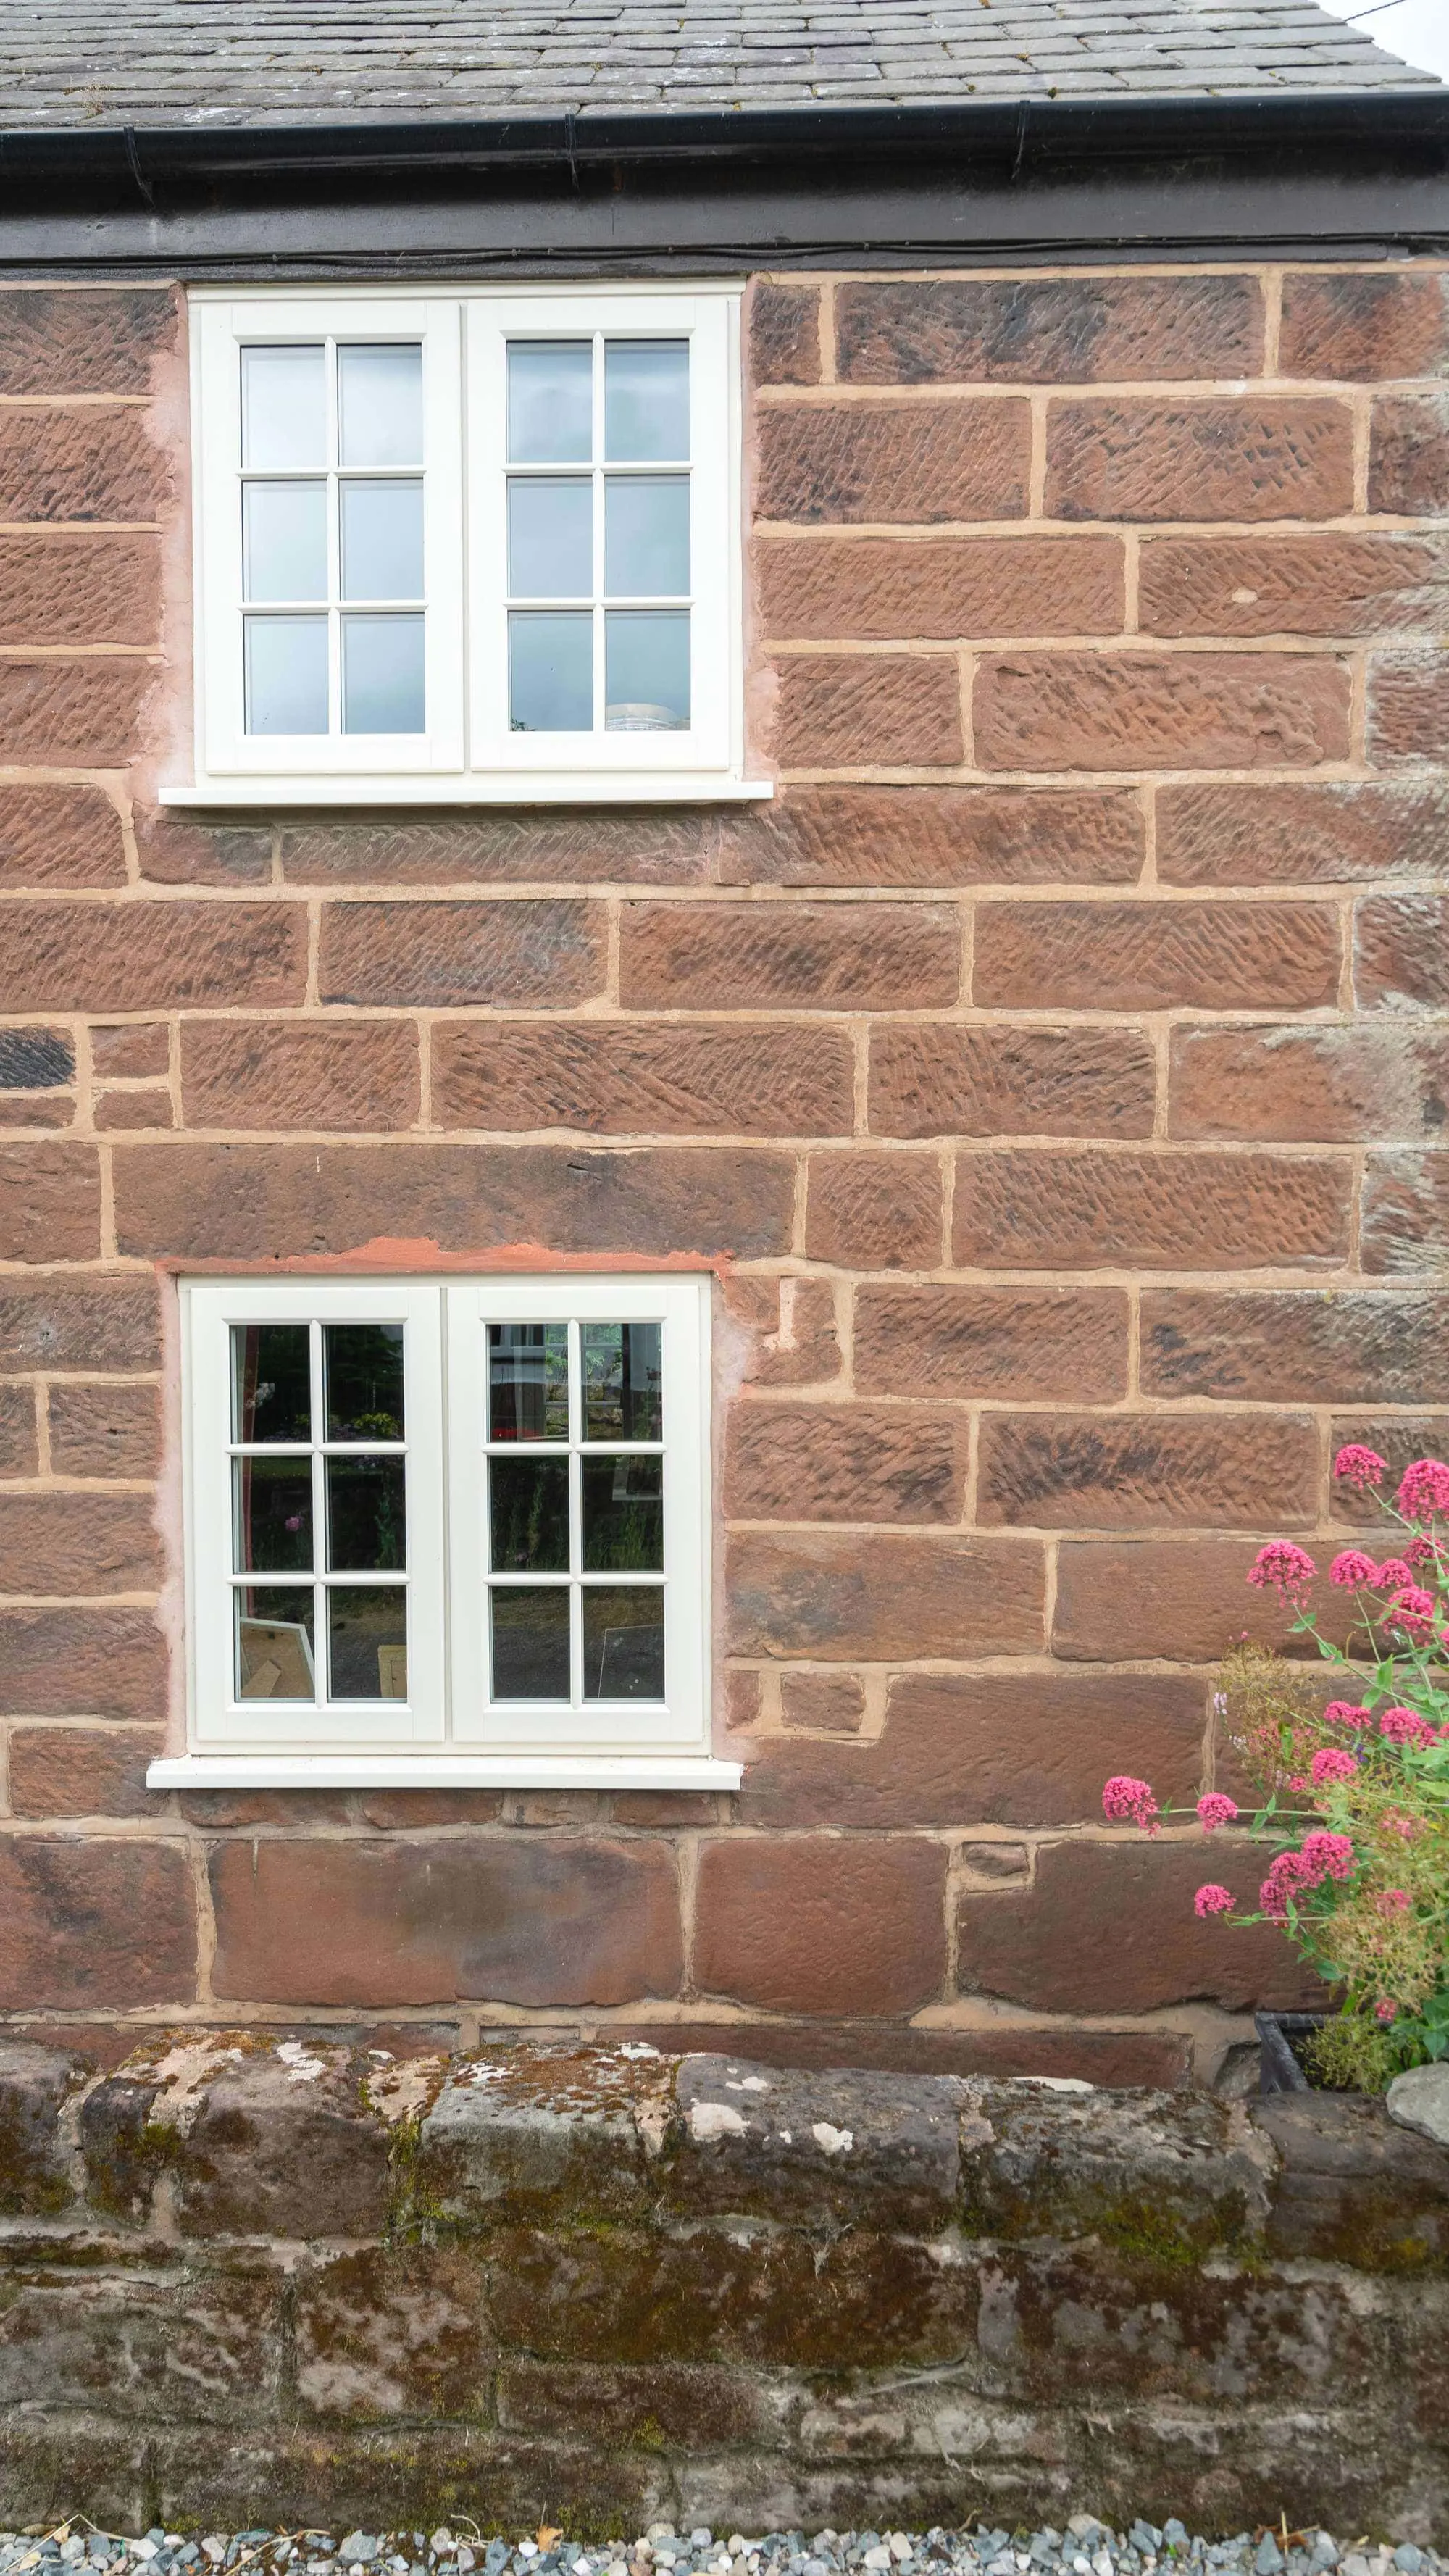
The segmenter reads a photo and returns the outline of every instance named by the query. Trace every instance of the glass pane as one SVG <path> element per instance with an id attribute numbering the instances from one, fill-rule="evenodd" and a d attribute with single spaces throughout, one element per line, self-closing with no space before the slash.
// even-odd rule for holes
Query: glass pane
<path id="1" fill-rule="evenodd" d="M 325 363 L 323 347 L 319 346 L 247 348 L 242 351 L 242 460 L 245 467 L 267 470 L 326 467 L 327 461 Z"/>
<path id="2" fill-rule="evenodd" d="M 315 1699 L 315 1669 L 314 1594 L 309 1586 L 263 1588 L 241 1587 L 235 1593 L 235 1667 L 237 1695 L 241 1699 Z"/>
<path id="3" fill-rule="evenodd" d="M 326 1460 L 326 1480 L 329 1570 L 351 1572 L 398 1571 L 405 1570 L 405 1468 L 402 1458 L 331 1457 Z"/>
<path id="4" fill-rule="evenodd" d="M 568 1325 L 558 1324 L 490 1324 L 488 1328 L 490 1389 L 488 1437 L 494 1441 L 543 1439 L 564 1442 L 568 1437 Z"/>
<path id="5" fill-rule="evenodd" d="M 334 1587 L 327 1592 L 329 1695 L 331 1699 L 394 1699 L 406 1697 L 406 1594 L 400 1587 Z"/>
<path id="6" fill-rule="evenodd" d="M 244 592 L 249 601 L 325 600 L 328 593 L 327 562 L 326 485 L 319 482 L 252 482 L 243 488 Z"/>
<path id="7" fill-rule="evenodd" d="M 342 618 L 343 731 L 355 734 L 422 734 L 425 730 L 424 625 L 423 615 L 349 617 Z"/>
<path id="8" fill-rule="evenodd" d="M 663 1571 L 662 1457 L 624 1455 L 616 1457 L 586 1457 L 582 1462 L 583 1516 L 583 1568 L 587 1571 Z"/>
<path id="9" fill-rule="evenodd" d="M 423 461 L 422 402 L 422 356 L 420 344 L 344 347 L 338 348 L 339 454 L 343 466 L 368 467 L 420 466 Z"/>
<path id="10" fill-rule="evenodd" d="M 403 1357 L 404 1329 L 400 1323 L 324 1325 L 323 1351 L 327 1440 L 332 1441 L 380 1442 L 401 1441 L 405 1435 Z"/>
<path id="11" fill-rule="evenodd" d="M 687 595 L 690 587 L 689 482 L 687 477 L 638 476 L 605 478 L 605 530 L 606 592 L 611 596 L 668 597 Z"/>
<path id="12" fill-rule="evenodd" d="M 490 1569 L 495 1572 L 567 1572 L 569 1567 L 569 1472 L 567 1459 L 503 1460 L 490 1460 Z"/>
<path id="13" fill-rule="evenodd" d="M 687 729 L 690 721 L 690 622 L 688 613 L 667 612 L 609 611 L 606 616 L 606 726 L 607 730 L 648 732 Z"/>
<path id="14" fill-rule="evenodd" d="M 657 1323 L 586 1323 L 582 1325 L 584 1436 L 585 1441 L 658 1441 L 662 1439 L 662 1327 Z"/>
<path id="15" fill-rule="evenodd" d="M 514 613 L 510 615 L 510 717 L 512 730 L 547 731 L 588 731 L 593 725 L 593 621 L 590 614 Z"/>
<path id="16" fill-rule="evenodd" d="M 584 1647 L 584 1700 L 619 1699 L 663 1700 L 664 1692 L 663 1586 L 644 1587 L 585 1587 L 582 1592 Z"/>
<path id="17" fill-rule="evenodd" d="M 233 1562 L 236 1571 L 312 1571 L 312 1487 L 310 1461 L 306 1458 L 246 1458 L 233 1460 Z"/>
<path id="18" fill-rule="evenodd" d="M 570 1649 L 570 1595 L 567 1587 L 494 1588 L 491 1593 L 492 1695 L 495 1700 L 569 1700 L 571 1692 Z"/>
<path id="19" fill-rule="evenodd" d="M 306 1443 L 310 1438 L 310 1328 L 305 1324 L 232 1326 L 232 1437 L 243 1444 Z"/>
<path id="20" fill-rule="evenodd" d="M 632 342 L 616 341 L 605 345 L 605 457 L 610 461 L 685 461 L 690 457 L 687 341 Z"/>
<path id="21" fill-rule="evenodd" d="M 510 461 L 525 463 L 572 463 L 589 461 L 592 454 L 592 346 L 588 341 L 555 343 L 510 342 L 508 349 L 507 382 L 508 452 Z"/>
<path id="22" fill-rule="evenodd" d="M 423 489 L 421 481 L 353 482 L 340 484 L 342 564 L 342 597 L 351 599 L 416 600 L 423 597 Z"/>
<path id="23" fill-rule="evenodd" d="M 509 590 L 515 597 L 588 598 L 592 595 L 592 486 L 588 480 L 553 478 L 510 479 L 508 486 Z"/>
<path id="24" fill-rule="evenodd" d="M 246 730 L 250 735 L 314 735 L 327 733 L 329 704 L 327 618 L 250 616 L 244 619 Z"/>

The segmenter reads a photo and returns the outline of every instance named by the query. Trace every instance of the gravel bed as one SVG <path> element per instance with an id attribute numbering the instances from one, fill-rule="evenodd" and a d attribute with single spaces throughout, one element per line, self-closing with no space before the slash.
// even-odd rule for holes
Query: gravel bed
<path id="1" fill-rule="evenodd" d="M 656 2523 L 639 2539 L 585 2547 L 552 2529 L 514 2541 L 480 2533 L 474 2526 L 385 2533 L 251 2530 L 192 2537 L 155 2528 L 137 2537 L 101 2532 L 79 2517 L 43 2532 L 0 2533 L 0 2576 L 25 2576 L 25 2571 L 114 2570 L 117 2576 L 228 2576 L 228 2570 L 263 2576 L 285 2568 L 290 2576 L 769 2576 L 969 2576 L 1187 2576 L 1192 2569 L 1239 2576 L 1449 2576 L 1449 2563 L 1434 2550 L 1363 2536 L 1341 2542 L 1323 2530 L 1259 2529 L 1216 2541 L 1192 2534 L 1175 2518 L 1159 2528 L 1142 2520 L 1117 2533 L 1083 2513 L 1070 2518 L 1063 2533 L 1050 2527 L 1024 2534 L 981 2524 L 975 2530 L 785 2533 L 728 2536 Z"/>

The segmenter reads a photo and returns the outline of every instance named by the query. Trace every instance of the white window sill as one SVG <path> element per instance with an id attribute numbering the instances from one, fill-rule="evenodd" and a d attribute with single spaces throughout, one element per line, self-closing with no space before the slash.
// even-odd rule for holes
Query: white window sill
<path id="1" fill-rule="evenodd" d="M 233 777 L 198 786 L 162 786 L 157 793 L 160 806 L 175 809 L 329 808 L 637 804 L 693 804 L 772 800 L 775 792 L 772 782 L 724 777 L 717 772 L 520 773 L 468 777 Z"/>
<path id="2" fill-rule="evenodd" d="M 290 1755 L 261 1753 L 253 1755 L 196 1754 L 154 1760 L 148 1767 L 145 1784 L 152 1790 L 276 1788 L 321 1789 L 411 1788 L 614 1789 L 738 1791 L 742 1781 L 742 1764 L 701 1756 L 588 1756 L 328 1754 Z"/>

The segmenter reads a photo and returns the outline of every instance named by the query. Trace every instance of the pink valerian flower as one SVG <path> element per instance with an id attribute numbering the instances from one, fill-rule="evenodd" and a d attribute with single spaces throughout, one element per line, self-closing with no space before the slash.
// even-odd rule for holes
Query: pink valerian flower
<path id="1" fill-rule="evenodd" d="M 1403 1557 L 1388 1559 L 1378 1566 L 1372 1578 L 1373 1588 L 1381 1590 L 1390 1590 L 1413 1586 L 1413 1569 Z"/>
<path id="2" fill-rule="evenodd" d="M 1411 1584 L 1398 1590 L 1388 1604 L 1385 1615 L 1389 1623 L 1399 1628 L 1412 1638 L 1417 1633 L 1432 1632 L 1435 1615 L 1435 1604 L 1432 1596 L 1422 1588 Z"/>
<path id="3" fill-rule="evenodd" d="M 1312 1883 L 1301 1853 L 1290 1851 L 1278 1855 L 1259 1890 L 1260 1908 L 1269 1919 L 1282 1923 L 1286 1923 L 1288 1902 L 1292 1894 L 1306 1883 Z"/>
<path id="4" fill-rule="evenodd" d="M 1205 1831 L 1211 1832 L 1222 1826 L 1236 1821 L 1239 1813 L 1236 1802 L 1222 1793 L 1212 1791 L 1198 1800 L 1196 1812 Z"/>
<path id="5" fill-rule="evenodd" d="M 1391 2023 L 1396 2017 L 1398 2008 L 1396 2002 L 1388 1998 L 1380 1998 L 1375 2007 L 1376 2018 L 1382 2023 Z"/>
<path id="6" fill-rule="evenodd" d="M 1326 1747 L 1314 1754 L 1310 1767 L 1312 1784 L 1319 1786 L 1345 1781 L 1354 1776 L 1360 1766 L 1357 1757 L 1346 1749 L 1335 1747 Z"/>
<path id="7" fill-rule="evenodd" d="M 1449 1512 L 1449 1466 L 1442 1461 L 1426 1458 L 1414 1462 L 1406 1469 L 1398 1490 L 1397 1505 L 1404 1518 L 1413 1519 Z"/>
<path id="8" fill-rule="evenodd" d="M 1379 1720 L 1379 1732 L 1387 1741 L 1399 1745 L 1411 1745 L 1422 1749 L 1437 1741 L 1437 1729 L 1419 1713 L 1407 1707 L 1397 1706 L 1384 1711 Z"/>
<path id="9" fill-rule="evenodd" d="M 1342 1882 L 1350 1876 L 1354 1861 L 1354 1848 L 1351 1837 L 1325 1830 L 1316 1830 L 1306 1836 L 1300 1853 L 1306 1871 L 1311 1872 L 1311 1884 L 1319 1884 L 1326 1876 Z"/>
<path id="10" fill-rule="evenodd" d="M 1410 1910 L 1411 1900 L 1407 1891 L 1396 1888 L 1383 1891 L 1375 1899 L 1376 1910 L 1384 1917 L 1402 1916 Z"/>
<path id="11" fill-rule="evenodd" d="M 1361 1549 L 1354 1548 L 1340 1552 L 1332 1561 L 1329 1571 L 1329 1579 L 1332 1584 L 1344 1588 L 1363 1588 L 1375 1585 L 1377 1571 L 1374 1559 Z"/>
<path id="12" fill-rule="evenodd" d="M 1417 1838 L 1420 1830 L 1419 1821 L 1413 1817 L 1400 1812 L 1388 1811 L 1381 1820 L 1386 1831 L 1391 1831 L 1407 1842 Z"/>
<path id="13" fill-rule="evenodd" d="M 1314 1559 L 1294 1543 L 1280 1540 L 1270 1542 L 1260 1549 L 1247 1577 L 1248 1583 L 1258 1588 L 1274 1588 L 1285 1602 L 1300 1603 L 1317 1571 Z"/>
<path id="14" fill-rule="evenodd" d="M 1196 1916 L 1203 1918 L 1229 1913 L 1234 1909 L 1235 1900 L 1230 1890 L 1217 1883 L 1208 1883 L 1199 1887 L 1194 1897 L 1194 1908 Z"/>
<path id="15" fill-rule="evenodd" d="M 1342 1701 L 1331 1701 L 1324 1707 L 1323 1721 L 1330 1725 L 1350 1726 L 1361 1729 L 1371 1724 L 1371 1714 L 1366 1706 Z"/>
<path id="16" fill-rule="evenodd" d="M 1351 1484 L 1361 1491 L 1381 1484 L 1388 1463 L 1369 1447 L 1353 1442 L 1341 1448 L 1334 1459 L 1333 1472 L 1335 1477 Z"/>
<path id="17" fill-rule="evenodd" d="M 1110 1821 L 1132 1821 L 1151 1835 L 1159 1831 L 1157 1802 L 1149 1784 L 1130 1775 L 1115 1775 L 1105 1783 L 1102 1795 L 1103 1812 Z"/>
<path id="18" fill-rule="evenodd" d="M 1420 1532 L 1407 1545 L 1404 1552 L 1407 1562 L 1416 1572 L 1430 1566 L 1441 1577 L 1446 1571 L 1439 1543 L 1433 1536 Z"/>

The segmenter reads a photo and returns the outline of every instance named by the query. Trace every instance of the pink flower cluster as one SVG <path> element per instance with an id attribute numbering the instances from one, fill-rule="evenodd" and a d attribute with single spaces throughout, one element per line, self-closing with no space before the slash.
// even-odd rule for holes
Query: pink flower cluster
<path id="1" fill-rule="evenodd" d="M 1261 1548 L 1247 1576 L 1250 1585 L 1277 1590 L 1285 1602 L 1300 1603 L 1317 1571 L 1313 1558 L 1294 1543 L 1279 1540 L 1270 1542 Z"/>
<path id="2" fill-rule="evenodd" d="M 1377 1561 L 1361 1549 L 1349 1549 L 1339 1553 L 1330 1564 L 1329 1579 L 1333 1585 L 1345 1588 L 1372 1588 L 1377 1582 Z"/>
<path id="3" fill-rule="evenodd" d="M 1218 1883 L 1206 1883 L 1196 1891 L 1194 1902 L 1195 1913 L 1200 1919 L 1232 1912 L 1235 1900 L 1230 1890 Z"/>
<path id="4" fill-rule="evenodd" d="M 1157 1833 L 1157 1802 L 1149 1784 L 1130 1775 L 1115 1775 L 1105 1783 L 1102 1795 L 1103 1814 L 1111 1821 L 1132 1821 L 1149 1833 Z"/>
<path id="5" fill-rule="evenodd" d="M 1398 1490 L 1398 1508 L 1405 1519 L 1414 1519 L 1449 1512 L 1449 1465 L 1437 1460 L 1426 1458 L 1412 1463 L 1405 1471 Z"/>
<path id="6" fill-rule="evenodd" d="M 1383 1891 L 1375 1899 L 1376 1910 L 1384 1917 L 1402 1916 L 1409 1911 L 1411 1901 L 1407 1891 L 1395 1888 Z"/>
<path id="7" fill-rule="evenodd" d="M 1396 1625 L 1412 1638 L 1427 1639 L 1434 1631 L 1435 1605 L 1432 1595 L 1420 1587 L 1410 1584 L 1395 1592 L 1387 1607 L 1386 1616 L 1391 1625 Z"/>
<path id="8" fill-rule="evenodd" d="M 1334 1459 L 1334 1476 L 1353 1485 L 1360 1491 L 1380 1485 L 1388 1463 L 1369 1447 L 1352 1442 L 1341 1448 Z"/>
<path id="9" fill-rule="evenodd" d="M 1371 1725 L 1371 1713 L 1365 1705 L 1333 1700 L 1326 1705 L 1322 1714 L 1326 1724 L 1348 1726 L 1361 1729 Z"/>
<path id="10" fill-rule="evenodd" d="M 1212 1832 L 1222 1826 L 1236 1821 L 1239 1811 L 1235 1802 L 1223 1793 L 1211 1792 L 1198 1799 L 1196 1812 L 1205 1831 Z"/>
<path id="11" fill-rule="evenodd" d="M 1322 1884 L 1325 1879 L 1344 1880 L 1350 1875 L 1355 1855 L 1350 1837 L 1320 1830 L 1308 1834 L 1300 1851 L 1280 1853 L 1259 1889 L 1259 1902 L 1264 1913 L 1275 1922 L 1286 1922 L 1289 1899 Z"/>
<path id="12" fill-rule="evenodd" d="M 1353 1777 L 1359 1768 L 1358 1757 L 1345 1749 L 1330 1746 L 1315 1753 L 1310 1766 L 1312 1784 L 1322 1786 L 1345 1781 Z"/>
<path id="13" fill-rule="evenodd" d="M 1410 1744 L 1422 1749 L 1437 1741 L 1437 1731 L 1433 1725 L 1414 1710 L 1401 1706 L 1396 1706 L 1384 1711 L 1379 1720 L 1379 1731 L 1386 1740 L 1399 1746 Z"/>
<path id="14" fill-rule="evenodd" d="M 1413 1586 L 1414 1570 L 1404 1557 L 1394 1557 L 1386 1560 L 1378 1566 L 1372 1580 L 1374 1588 L 1384 1590 Z"/>

